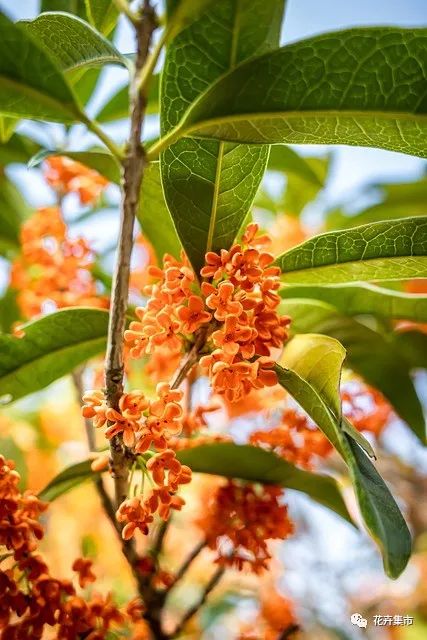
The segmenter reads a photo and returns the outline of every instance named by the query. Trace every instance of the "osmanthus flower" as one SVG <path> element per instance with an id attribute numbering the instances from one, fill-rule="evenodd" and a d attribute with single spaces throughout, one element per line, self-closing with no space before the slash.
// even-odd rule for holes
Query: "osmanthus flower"
<path id="1" fill-rule="evenodd" d="M 378 437 L 390 421 L 393 415 L 391 406 L 380 392 L 376 389 L 358 380 L 354 380 L 344 385 L 341 391 L 341 396 L 343 404 L 343 413 L 359 431 L 367 431 Z"/>
<path id="2" fill-rule="evenodd" d="M 240 631 L 239 640 L 277 640 L 285 632 L 296 625 L 297 621 L 294 605 L 290 599 L 283 596 L 278 592 L 274 586 L 263 584 L 260 593 L 260 608 L 257 618 L 250 624 L 244 624 Z"/>
<path id="3" fill-rule="evenodd" d="M 44 533 L 42 525 L 38 519 L 48 506 L 29 492 L 22 494 L 18 487 L 20 478 L 12 462 L 0 455 L 0 546 L 4 546 L 11 556 L 3 558 L 0 570 L 0 624 L 2 640 L 31 640 L 53 637 L 63 640 L 76 640 L 83 637 L 93 640 L 105 640 L 111 631 L 118 632 L 120 626 L 132 624 L 131 613 L 122 612 L 112 600 L 110 595 L 93 594 L 84 598 L 80 597 L 71 581 L 52 576 L 48 566 L 38 552 L 38 544 Z M 80 587 L 84 587 L 95 580 L 90 559 L 76 558 L 72 568 L 77 573 Z"/>
<path id="4" fill-rule="evenodd" d="M 21 242 L 21 255 L 12 263 L 11 278 L 11 286 L 18 291 L 17 301 L 23 316 L 30 317 L 42 313 L 47 303 L 58 309 L 71 306 L 88 306 L 106 308 L 109 300 L 99 295 L 91 272 L 93 257 L 91 249 L 83 238 L 73 239 L 69 237 L 60 209 L 56 207 L 41 208 L 22 225 L 20 238 Z"/>
<path id="5" fill-rule="evenodd" d="M 65 195 L 71 193 L 77 193 L 80 199 L 82 205 L 94 204 L 98 201 L 102 192 L 110 182 L 96 171 L 70 158 L 63 156 L 53 156 L 46 159 L 44 163 L 44 176 L 49 185 L 61 195 Z"/>
<path id="6" fill-rule="evenodd" d="M 246 567 L 258 574 L 268 567 L 268 562 L 271 557 L 268 548 L 268 541 L 274 539 L 284 539 L 293 533 L 294 527 L 288 516 L 287 507 L 281 503 L 283 491 L 279 487 L 244 484 L 230 479 L 226 484 L 219 487 L 206 506 L 204 505 L 205 512 L 196 523 L 203 530 L 209 547 L 217 552 L 216 562 L 241 570 Z"/>
<path id="7" fill-rule="evenodd" d="M 146 306 L 136 308 L 137 320 L 133 321 L 124 335 L 132 358 L 139 358 L 147 354 L 155 358 L 158 349 L 163 349 L 162 358 L 168 352 L 173 359 L 196 346 L 201 366 L 210 378 L 214 392 L 226 396 L 228 401 L 237 401 L 253 389 L 276 385 L 277 377 L 273 369 L 272 350 L 281 347 L 288 336 L 287 331 L 290 319 L 279 315 L 277 310 L 280 300 L 277 291 L 280 285 L 280 269 L 272 264 L 275 258 L 264 250 L 268 243 L 267 236 L 258 237 L 258 225 L 250 224 L 242 237 L 241 244 L 235 244 L 228 250 L 207 253 L 200 275 L 203 280 L 200 285 L 185 256 L 178 260 L 166 254 L 162 268 L 152 266 L 150 273 L 158 282 L 143 289 L 149 298 Z"/>

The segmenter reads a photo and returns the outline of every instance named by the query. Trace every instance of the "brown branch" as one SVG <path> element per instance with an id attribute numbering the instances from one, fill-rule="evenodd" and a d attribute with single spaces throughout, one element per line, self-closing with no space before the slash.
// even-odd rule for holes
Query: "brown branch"
<path id="1" fill-rule="evenodd" d="M 135 72 L 131 82 L 130 91 L 131 116 L 130 135 L 123 164 L 123 172 L 122 187 L 123 197 L 121 209 L 120 224 L 116 262 L 113 277 L 105 370 L 106 390 L 106 398 L 109 406 L 116 409 L 123 391 L 124 366 L 123 361 L 123 337 L 128 299 L 131 251 L 132 253 L 134 222 L 140 197 L 140 193 L 145 163 L 144 149 L 140 143 L 146 103 L 146 96 L 138 88 L 138 80 L 147 57 L 153 32 L 157 26 L 155 13 L 150 4 L 150 0 L 145 0 L 139 20 L 135 25 L 137 52 L 135 64 Z M 115 436 L 110 444 L 111 468 L 115 485 L 115 500 L 117 508 L 126 499 L 128 491 L 129 462 L 127 453 L 120 436 Z"/>
<path id="2" fill-rule="evenodd" d="M 299 631 L 300 629 L 299 625 L 295 624 L 291 624 L 278 635 L 277 640 L 286 640 L 292 637 L 295 633 Z"/>
<path id="3" fill-rule="evenodd" d="M 174 389 L 178 388 L 191 370 L 198 362 L 201 349 L 205 343 L 207 335 L 207 327 L 201 327 L 196 334 L 196 339 L 191 349 L 184 358 L 171 384 L 171 388 Z"/>
<path id="4" fill-rule="evenodd" d="M 184 576 L 187 572 L 193 562 L 198 556 L 206 546 L 206 541 L 202 540 L 192 551 L 178 570 L 175 575 L 173 582 L 164 590 L 164 594 L 165 598 L 171 589 L 173 589 L 176 585 Z"/>
<path id="5" fill-rule="evenodd" d="M 218 584 L 225 572 L 225 567 L 218 567 L 213 575 L 205 587 L 199 599 L 184 615 L 181 621 L 170 636 L 170 638 L 175 638 L 181 633 L 189 621 L 199 610 L 206 602 L 208 597 L 211 592 Z"/>

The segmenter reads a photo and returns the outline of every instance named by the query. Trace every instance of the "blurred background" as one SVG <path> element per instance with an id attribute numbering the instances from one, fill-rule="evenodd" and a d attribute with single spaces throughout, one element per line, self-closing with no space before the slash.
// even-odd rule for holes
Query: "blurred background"
<path id="1" fill-rule="evenodd" d="M 287 492 L 291 515 L 297 526 L 297 534 L 288 541 L 275 545 L 275 560 L 271 576 L 260 587 L 269 590 L 268 580 L 274 580 L 281 592 L 293 601 L 308 638 L 354 640 L 366 637 L 374 639 L 421 640 L 427 637 L 427 454 L 409 430 L 394 416 L 378 438 L 379 468 L 399 500 L 413 532 L 416 554 L 405 572 L 395 583 L 384 576 L 379 555 L 368 537 L 303 496 Z M 396 217 L 425 212 L 427 197 L 426 163 L 418 158 L 376 149 L 298 145 L 292 148 L 307 160 L 320 179 L 318 187 L 285 170 L 269 171 L 255 202 L 254 216 L 264 227 L 275 228 L 277 237 L 295 238 L 295 243 L 320 230 L 347 225 L 353 215 L 359 224 L 373 220 L 390 209 Z M 27 487 L 37 491 L 64 466 L 84 458 L 86 454 L 78 403 L 70 380 L 64 380 L 41 392 L 0 411 L 0 451 L 16 460 Z M 112 589 L 123 600 L 129 596 L 132 580 L 119 554 L 110 552 L 118 547 L 113 532 L 101 516 L 97 498 L 89 484 L 61 498 L 49 511 L 49 543 L 44 547 L 57 573 L 67 575 L 71 559 L 83 552 L 95 558 L 96 573 L 101 577 L 97 588 Z M 325 31 L 360 25 L 382 25 L 421 26 L 427 22 L 427 0 L 360 0 L 351 3 L 340 0 L 288 0 L 282 39 L 283 44 Z M 82 205 L 76 196 L 68 196 L 63 205 L 71 236 L 84 236 L 98 256 L 104 273 L 111 270 L 117 227 L 118 187 L 109 184 L 95 212 Z M 200 622 L 203 639 L 236 639 L 240 623 L 254 619 L 257 611 L 253 577 L 231 572 L 228 579 L 207 608 Z M 29 169 L 23 164 L 9 164 L 5 169 L 6 177 L 20 189 L 30 208 L 52 205 L 57 201 L 40 168 Z M 95 142 L 79 125 L 66 133 L 61 125 L 21 123 L 17 129 L 50 148 L 84 149 Z M 112 67 L 103 72 L 88 110 L 93 115 L 127 79 L 124 71 Z M 39 12 L 39 0 L 0 0 L 0 9 L 15 19 L 32 18 Z M 210 558 L 203 557 L 175 597 L 178 610 L 197 593 L 197 582 Z M 374 626 L 373 616 L 378 613 L 384 615 L 413 615 L 414 623 L 408 626 Z M 177 519 L 175 545 L 190 549 L 198 530 L 190 533 L 181 516 Z M 114 40 L 121 52 L 130 53 L 134 49 L 130 31 L 124 21 L 119 24 Z M 105 124 L 105 129 L 119 142 L 126 140 L 127 124 L 124 120 Z M 9 263 L 0 257 L 0 296 L 6 290 L 9 278 Z M 154 113 L 147 118 L 144 135 L 148 140 L 158 133 L 158 116 Z M 360 612 L 369 622 L 366 630 L 351 625 L 350 614 Z M 426 376 L 420 372 L 415 380 L 420 393 L 426 395 Z M 237 418 L 231 428 L 240 434 L 250 422 Z M 171 570 L 181 560 L 171 548 Z M 339 462 L 328 461 L 331 469 Z"/>

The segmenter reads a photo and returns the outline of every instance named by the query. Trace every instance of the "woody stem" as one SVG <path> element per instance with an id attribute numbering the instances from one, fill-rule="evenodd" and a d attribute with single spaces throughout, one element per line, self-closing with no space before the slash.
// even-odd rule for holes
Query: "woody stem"
<path id="1" fill-rule="evenodd" d="M 207 332 L 207 327 L 202 327 L 198 332 L 194 343 L 191 349 L 183 360 L 171 383 L 171 389 L 177 389 L 181 384 L 193 367 L 198 361 L 199 357 L 199 353 L 206 340 Z"/>
<path id="2" fill-rule="evenodd" d="M 149 50 L 153 32 L 156 27 L 156 17 L 149 0 L 144 0 L 144 4 L 138 16 L 138 20 L 134 22 L 137 45 L 135 72 L 130 84 L 130 96 L 131 114 L 130 135 L 122 165 L 122 200 L 118 243 L 112 288 L 105 369 L 106 395 L 108 406 L 117 410 L 119 401 L 123 391 L 124 366 L 123 361 L 123 338 L 128 299 L 131 254 L 133 242 L 133 232 L 135 216 L 139 203 L 144 168 L 146 163 L 144 150 L 141 143 L 141 136 L 146 104 L 146 97 L 143 91 L 138 91 L 139 76 L 146 60 Z M 120 437 L 116 436 L 110 442 L 111 467 L 115 485 L 115 500 L 117 508 L 126 499 L 128 491 L 129 461 L 126 450 Z"/>

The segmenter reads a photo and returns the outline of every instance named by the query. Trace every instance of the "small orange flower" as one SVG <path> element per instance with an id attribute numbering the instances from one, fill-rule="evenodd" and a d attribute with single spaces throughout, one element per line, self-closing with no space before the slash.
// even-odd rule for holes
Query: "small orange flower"
<path id="1" fill-rule="evenodd" d="M 188 300 L 188 306 L 180 306 L 177 310 L 177 315 L 182 324 L 181 330 L 186 333 L 193 333 L 203 324 L 210 321 L 213 316 L 205 310 L 203 299 L 199 296 L 191 295 Z"/>
<path id="2" fill-rule="evenodd" d="M 92 571 L 92 567 L 93 563 L 90 559 L 84 558 L 79 558 L 74 561 L 72 567 L 73 571 L 78 572 L 78 579 L 80 587 L 83 588 L 88 584 L 96 581 L 96 576 Z"/>
<path id="3" fill-rule="evenodd" d="M 106 424 L 107 420 L 106 412 L 108 408 L 103 391 L 95 390 L 93 391 L 89 391 L 83 395 L 83 399 L 84 405 L 82 409 L 82 416 L 89 419 L 93 419 L 93 423 L 96 428 L 102 427 Z"/>
<path id="4" fill-rule="evenodd" d="M 87 167 L 86 166 L 67 157 L 61 156 L 53 156 L 45 160 L 45 178 L 50 185 L 61 194 L 74 193 L 78 193 L 81 204 L 92 204 L 98 200 L 102 192 L 108 184 L 108 181 L 96 171 Z"/>

